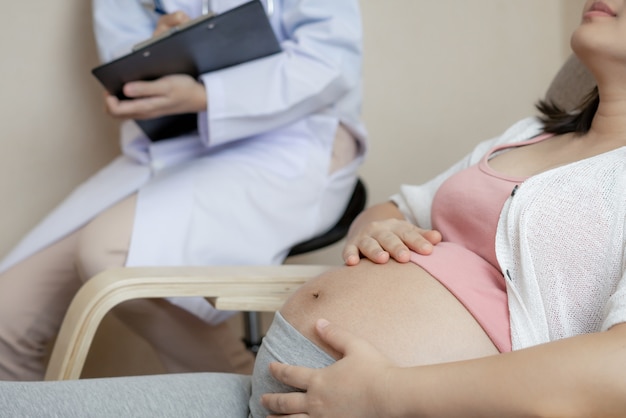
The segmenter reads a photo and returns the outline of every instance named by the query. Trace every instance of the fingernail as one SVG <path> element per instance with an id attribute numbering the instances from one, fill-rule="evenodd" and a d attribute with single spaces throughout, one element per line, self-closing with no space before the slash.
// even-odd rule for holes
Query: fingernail
<path id="1" fill-rule="evenodd" d="M 328 320 L 324 319 L 320 319 L 317 321 L 317 325 L 319 329 L 323 329 L 329 325 L 330 323 Z"/>

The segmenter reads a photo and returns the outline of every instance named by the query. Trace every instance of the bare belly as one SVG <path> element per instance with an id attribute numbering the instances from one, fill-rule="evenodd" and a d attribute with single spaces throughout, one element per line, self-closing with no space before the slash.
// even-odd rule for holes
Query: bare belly
<path id="1" fill-rule="evenodd" d="M 438 363 L 480 357 L 499 353 L 484 331 L 462 304 L 442 285 L 428 273 L 416 264 L 390 262 L 384 265 L 377 265 L 363 259 L 357 267 L 341 267 L 306 283 L 290 298 L 281 310 L 283 317 L 304 335 L 337 359 L 339 355 L 320 340 L 314 330 L 314 323 L 319 318 L 324 318 L 368 340 L 391 359 L 403 366 Z"/>

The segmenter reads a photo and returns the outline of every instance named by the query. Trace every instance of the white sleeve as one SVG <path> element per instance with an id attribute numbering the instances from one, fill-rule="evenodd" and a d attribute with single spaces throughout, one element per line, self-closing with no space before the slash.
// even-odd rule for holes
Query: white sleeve
<path id="1" fill-rule="evenodd" d="M 272 23 L 281 43 L 283 51 L 279 54 L 219 71 L 204 74 L 201 78 L 207 89 L 208 111 L 205 115 L 200 114 L 199 126 L 203 137 L 211 146 L 269 131 L 332 107 L 339 100 L 361 83 L 362 34 L 360 13 L 358 0 L 291 0 L 280 3 Z"/>

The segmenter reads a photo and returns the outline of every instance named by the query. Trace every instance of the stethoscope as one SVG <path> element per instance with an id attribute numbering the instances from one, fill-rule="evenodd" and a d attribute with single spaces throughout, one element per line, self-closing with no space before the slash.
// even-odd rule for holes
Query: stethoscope
<path id="1" fill-rule="evenodd" d="M 163 6 L 162 1 L 158 0 L 146 1 L 145 0 L 141 3 L 146 7 L 152 9 L 156 14 L 163 15 L 168 13 Z M 212 0 L 202 0 L 201 11 L 201 15 L 214 14 L 212 6 Z M 274 0 L 266 0 L 267 8 L 267 15 L 272 16 L 274 12 Z"/>

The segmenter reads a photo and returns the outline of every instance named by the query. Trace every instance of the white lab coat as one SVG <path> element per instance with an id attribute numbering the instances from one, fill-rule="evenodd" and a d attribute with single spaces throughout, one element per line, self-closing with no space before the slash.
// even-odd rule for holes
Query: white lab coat
<path id="1" fill-rule="evenodd" d="M 121 130 L 122 155 L 79 187 L 14 248 L 0 265 L 2 271 L 85 224 L 102 211 L 126 196 L 139 192 L 127 266 L 153 265 L 280 264 L 291 246 L 326 229 L 337 220 L 349 197 L 365 148 L 365 132 L 360 120 L 362 35 L 358 0 L 274 0 L 270 20 L 283 48 L 281 53 L 249 63 L 200 76 L 207 89 L 208 112 L 198 113 L 199 133 L 151 143 L 133 121 L 123 122 Z M 93 0 L 95 34 L 100 55 L 104 62 L 128 52 L 134 44 L 151 36 L 157 16 L 143 7 L 138 0 Z M 329 175 L 333 138 L 340 122 L 360 141 L 361 154 L 351 165 Z M 228 315 L 212 310 L 202 299 L 171 300 L 211 322 L 219 322 Z M 201 13 L 202 0 L 162 0 L 167 12 L 182 10 L 193 18 Z M 211 6 L 218 13 L 242 4 L 246 0 L 213 0 Z"/>

